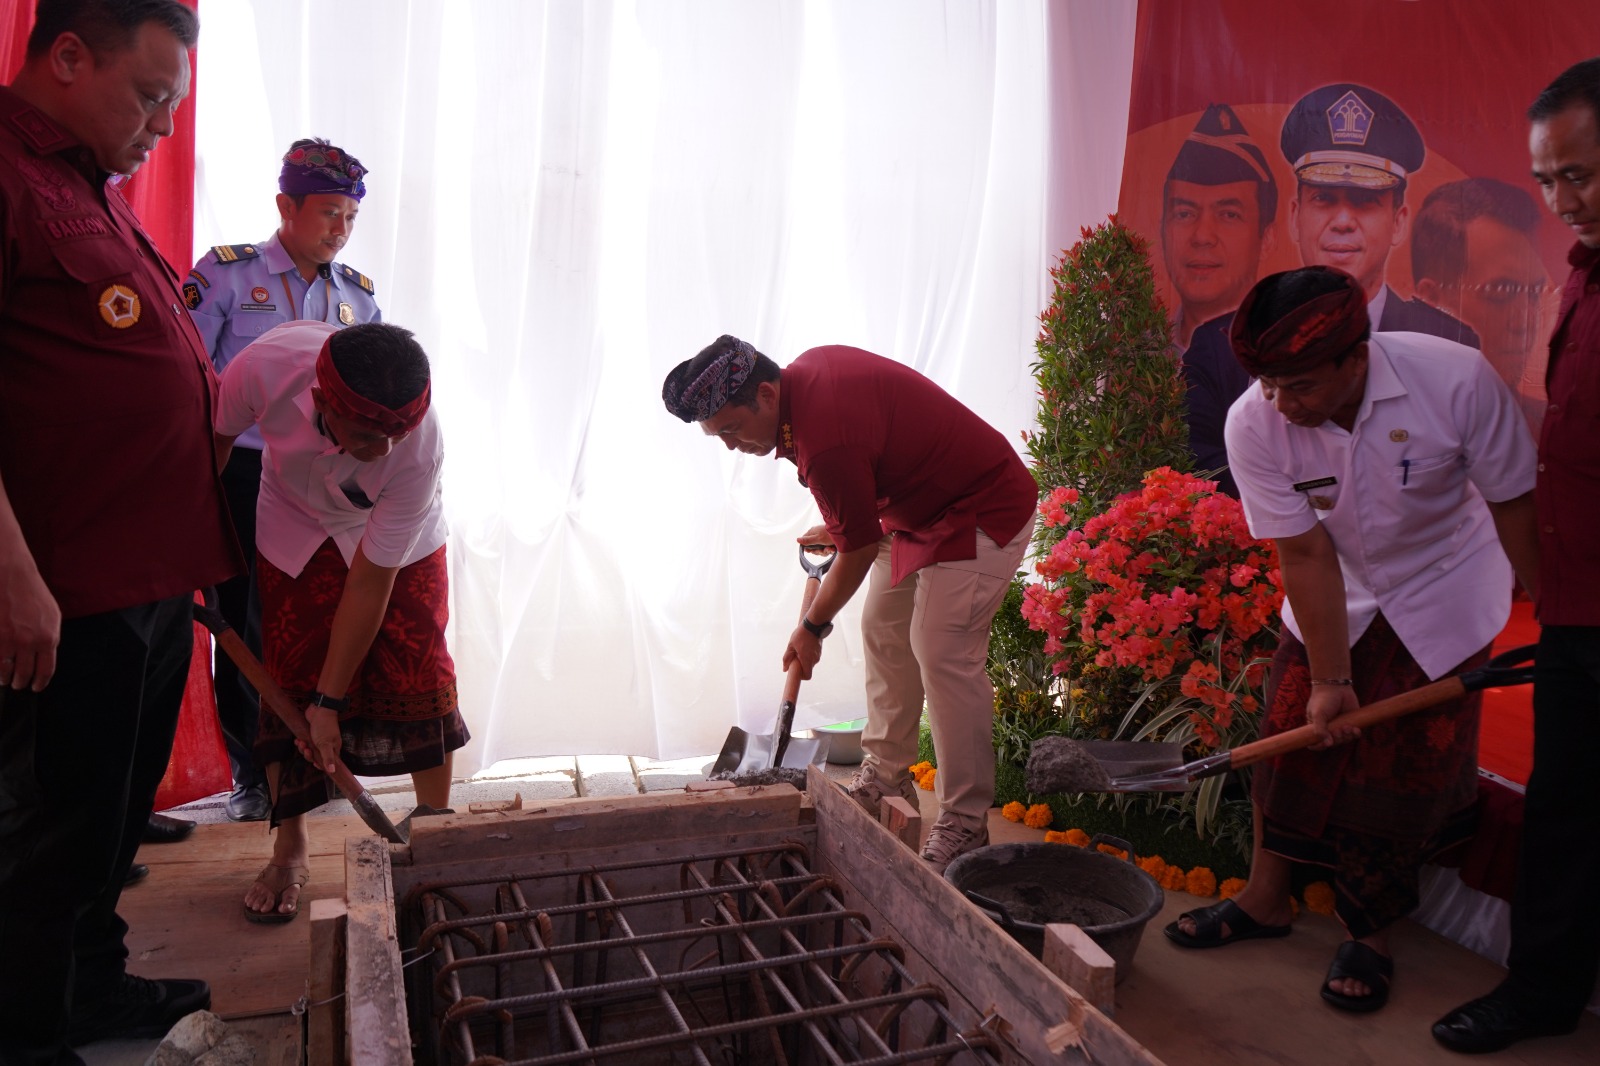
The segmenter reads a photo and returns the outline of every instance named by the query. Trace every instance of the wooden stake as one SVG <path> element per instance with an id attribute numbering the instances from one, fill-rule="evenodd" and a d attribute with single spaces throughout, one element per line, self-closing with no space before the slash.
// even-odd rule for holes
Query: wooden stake
<path id="1" fill-rule="evenodd" d="M 328 898 L 310 901 L 310 966 L 308 978 L 307 1051 L 307 1066 L 343 1066 L 345 1059 L 344 1000 L 340 994 L 344 991 L 345 946 L 347 908 L 343 900 Z"/>
<path id="2" fill-rule="evenodd" d="M 880 822 L 914 852 L 919 852 L 921 841 L 921 816 L 919 811 L 901 796 L 885 796 L 880 802 Z"/>
<path id="3" fill-rule="evenodd" d="M 1046 924 L 1042 957 L 1045 966 L 1109 1018 L 1114 1014 L 1115 963 L 1107 952 L 1077 925 L 1064 923 Z"/>

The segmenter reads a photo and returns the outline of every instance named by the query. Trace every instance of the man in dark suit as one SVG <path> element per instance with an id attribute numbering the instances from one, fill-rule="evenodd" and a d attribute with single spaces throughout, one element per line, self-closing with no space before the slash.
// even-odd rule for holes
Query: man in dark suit
<path id="1" fill-rule="evenodd" d="M 1374 332 L 1419 332 L 1478 347 L 1478 336 L 1462 322 L 1418 299 L 1405 300 L 1385 283 L 1389 254 L 1407 238 L 1411 210 L 1405 202 L 1406 181 L 1422 167 L 1426 151 L 1418 128 L 1392 100 L 1365 86 L 1341 83 L 1318 88 L 1299 99 L 1286 118 L 1280 136 L 1280 148 L 1298 178 L 1296 194 L 1288 206 L 1289 235 L 1306 266 L 1332 266 L 1356 277 L 1368 299 L 1367 310 Z M 1182 362 L 1188 392 L 1190 444 L 1199 471 L 1223 469 L 1227 462 L 1222 430 L 1228 408 L 1250 383 L 1230 349 L 1231 313 L 1197 328 Z M 1222 491 L 1237 496 L 1233 479 L 1224 469 L 1218 478 Z"/>

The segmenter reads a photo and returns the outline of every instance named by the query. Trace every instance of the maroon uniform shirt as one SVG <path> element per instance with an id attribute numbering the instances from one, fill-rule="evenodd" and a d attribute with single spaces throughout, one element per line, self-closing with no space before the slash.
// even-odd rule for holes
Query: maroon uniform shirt
<path id="1" fill-rule="evenodd" d="M 795 462 L 801 482 L 811 490 L 830 533 L 843 553 L 864 548 L 893 532 L 892 581 L 934 563 L 976 558 L 978 529 L 1002 546 L 1019 534 L 1037 505 L 1037 485 L 1016 452 L 996 430 L 930 380 L 906 366 L 854 347 L 828 346 L 807 350 L 781 371 L 777 457 Z"/>
<path id="2" fill-rule="evenodd" d="M 1540 435 L 1538 472 L 1535 493 L 1540 549 L 1540 594 L 1537 617 L 1543 625 L 1600 626 L 1600 471 L 1600 252 L 1576 244 L 1568 256 L 1573 269 L 1563 291 L 1557 325 L 1551 341 L 1547 380 L 1549 403 Z"/>
<path id="3" fill-rule="evenodd" d="M 215 473 L 211 426 L 217 378 L 179 297 L 178 279 L 149 240 L 119 193 L 109 188 L 87 148 L 9 90 L 0 88 L 0 478 L 37 566 L 67 619 L 160 600 L 216 583 L 243 569 Z"/>

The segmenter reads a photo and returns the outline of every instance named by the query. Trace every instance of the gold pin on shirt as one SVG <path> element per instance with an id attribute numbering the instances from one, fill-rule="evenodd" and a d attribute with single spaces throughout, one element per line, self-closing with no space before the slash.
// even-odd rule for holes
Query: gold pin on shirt
<path id="1" fill-rule="evenodd" d="M 1395 429 L 1390 431 L 1389 438 L 1392 442 L 1401 443 L 1409 440 L 1409 432 L 1404 429 Z"/>
<path id="2" fill-rule="evenodd" d="M 338 315 L 340 322 L 347 326 L 355 324 L 355 316 L 351 305 L 345 302 L 339 303 Z"/>

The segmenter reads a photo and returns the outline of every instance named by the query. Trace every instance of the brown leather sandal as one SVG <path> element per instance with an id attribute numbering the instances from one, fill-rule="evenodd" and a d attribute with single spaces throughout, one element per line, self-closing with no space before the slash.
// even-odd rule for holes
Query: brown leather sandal
<path id="1" fill-rule="evenodd" d="M 255 880 L 264 885 L 274 894 L 274 909 L 264 912 L 253 910 L 247 905 L 242 905 L 246 919 L 257 924 L 282 924 L 297 918 L 300 908 L 300 900 L 297 896 L 293 910 L 286 912 L 276 909 L 281 905 L 282 895 L 290 887 L 303 888 L 309 881 L 310 870 L 304 866 L 285 867 L 269 862 Z"/>

